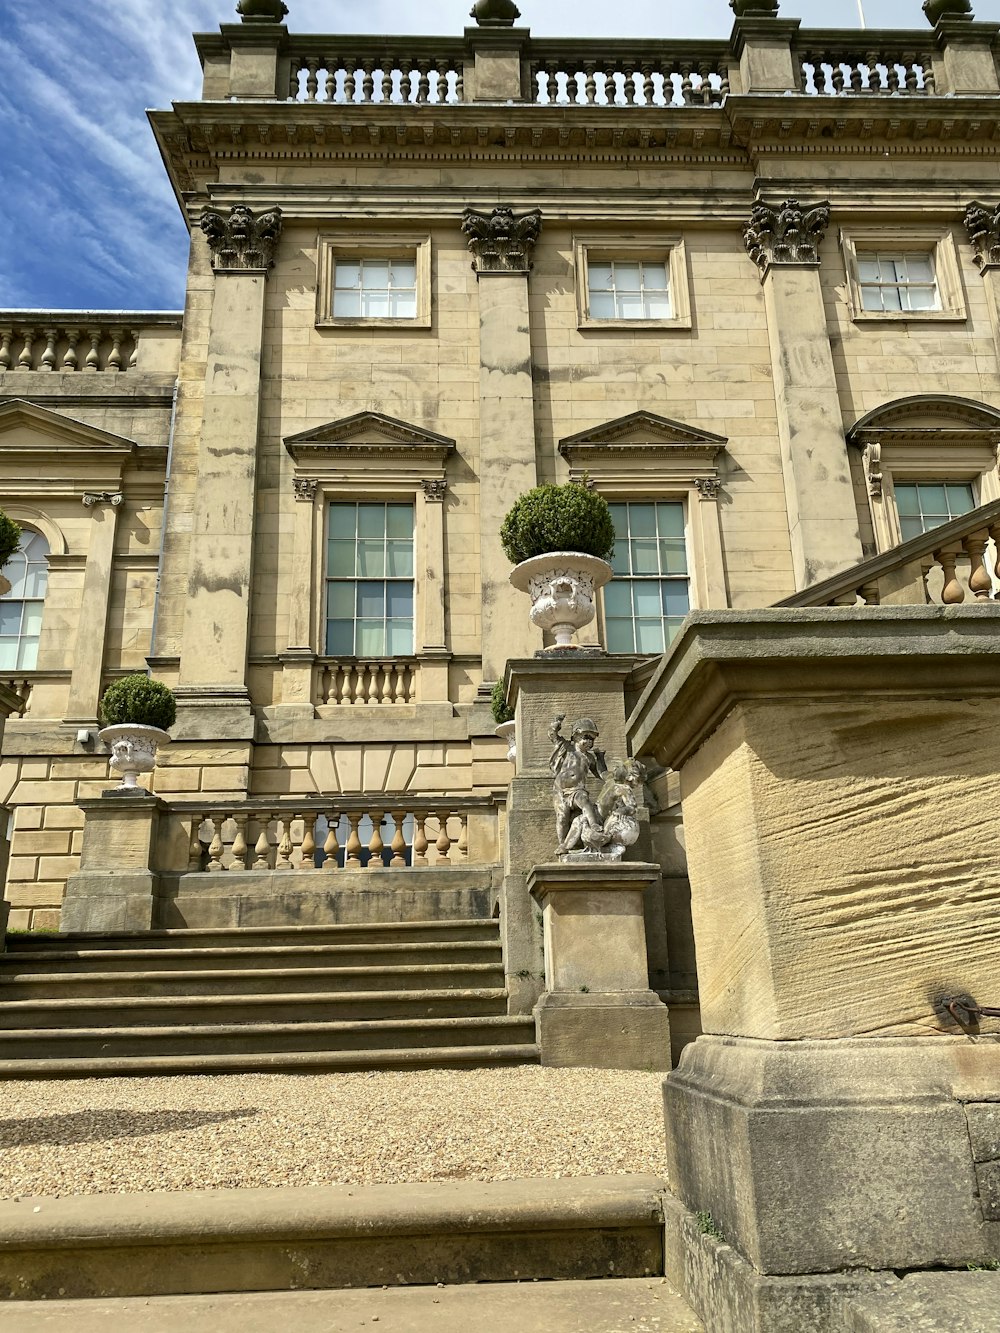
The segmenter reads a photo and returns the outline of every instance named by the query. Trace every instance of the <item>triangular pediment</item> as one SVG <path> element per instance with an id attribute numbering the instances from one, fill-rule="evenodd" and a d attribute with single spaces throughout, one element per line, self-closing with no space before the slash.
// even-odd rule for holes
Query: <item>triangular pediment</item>
<path id="1" fill-rule="evenodd" d="M 416 451 L 428 457 L 441 458 L 455 448 L 454 440 L 421 427 L 377 412 L 364 411 L 285 438 L 285 447 L 294 459 L 314 458 L 323 453 L 353 453 L 364 452 L 372 454 Z"/>
<path id="2" fill-rule="evenodd" d="M 84 452 L 92 456 L 127 458 L 137 449 L 135 442 L 21 399 L 12 399 L 0 404 L 0 451 L 15 452 Z"/>
<path id="3" fill-rule="evenodd" d="M 926 438 L 931 434 L 944 440 L 975 435 L 985 436 L 989 441 L 1000 441 L 1000 411 L 985 404 L 956 396 L 928 394 L 912 396 L 879 406 L 862 417 L 851 430 L 848 437 L 855 444 L 863 445 L 874 439 L 893 437 L 900 439 Z"/>
<path id="4" fill-rule="evenodd" d="M 725 447 L 725 438 L 648 411 L 640 410 L 567 437 L 560 442 L 559 449 L 565 455 L 585 448 L 640 448 L 652 446 L 684 448 L 693 447 L 706 452 L 719 451 Z"/>

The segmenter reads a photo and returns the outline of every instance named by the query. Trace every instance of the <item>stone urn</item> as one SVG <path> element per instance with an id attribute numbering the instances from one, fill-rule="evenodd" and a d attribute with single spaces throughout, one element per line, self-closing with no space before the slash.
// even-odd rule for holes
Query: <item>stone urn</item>
<path id="1" fill-rule="evenodd" d="M 497 26 L 512 27 L 516 19 L 520 17 L 520 12 L 512 0 L 478 0 L 470 12 L 470 16 L 476 19 L 478 25 L 488 27 Z"/>
<path id="2" fill-rule="evenodd" d="M 244 23 L 273 22 L 280 23 L 288 13 L 288 9 L 282 0 L 239 0 L 237 11 Z"/>
<path id="3" fill-rule="evenodd" d="M 512 719 L 496 726 L 495 733 L 498 737 L 505 741 L 508 747 L 507 760 L 513 764 L 516 760 L 516 724 Z"/>
<path id="4" fill-rule="evenodd" d="M 103 728 L 98 735 L 111 751 L 110 767 L 122 775 L 122 780 L 116 790 L 120 792 L 142 791 L 136 780 L 138 774 L 152 772 L 155 767 L 158 746 L 170 743 L 171 737 L 167 732 L 156 727 L 131 723 L 124 723 Z"/>
<path id="5" fill-rule="evenodd" d="M 574 632 L 594 621 L 596 613 L 596 592 L 611 580 L 613 572 L 609 563 L 597 557 L 573 551 L 558 551 L 535 556 L 516 565 L 509 576 L 511 584 L 520 591 L 528 593 L 531 599 L 530 619 L 539 628 L 552 633 L 556 641 L 549 651 L 556 651 L 575 648 Z"/>

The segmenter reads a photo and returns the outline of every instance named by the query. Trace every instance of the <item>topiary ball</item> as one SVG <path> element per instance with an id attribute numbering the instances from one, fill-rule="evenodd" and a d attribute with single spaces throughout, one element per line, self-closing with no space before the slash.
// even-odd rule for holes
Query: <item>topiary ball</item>
<path id="1" fill-rule="evenodd" d="M 20 546 L 22 537 L 22 528 L 4 512 L 0 510 L 0 570 L 4 567 Z"/>
<path id="2" fill-rule="evenodd" d="M 608 503 L 602 496 L 577 482 L 564 485 L 544 485 L 536 487 L 519 498 L 505 516 L 500 533 L 503 549 L 514 565 L 539 555 L 560 551 L 573 551 L 609 560 L 615 548 L 615 531 Z"/>
<path id="3" fill-rule="evenodd" d="M 506 698 L 505 682 L 502 677 L 494 683 L 491 693 L 491 709 L 494 720 L 498 726 L 514 720 L 514 710 L 507 705 Z"/>
<path id="4" fill-rule="evenodd" d="M 176 721 L 176 702 L 173 693 L 166 685 L 140 672 L 115 680 L 106 690 L 100 703 L 100 718 L 105 727 L 127 724 L 150 726 L 166 730 Z"/>

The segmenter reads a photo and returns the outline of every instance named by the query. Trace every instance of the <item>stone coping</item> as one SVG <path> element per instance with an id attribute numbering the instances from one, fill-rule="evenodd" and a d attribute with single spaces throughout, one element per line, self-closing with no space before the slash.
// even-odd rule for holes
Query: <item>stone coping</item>
<path id="1" fill-rule="evenodd" d="M 552 862 L 534 866 L 528 874 L 527 884 L 530 895 L 536 898 L 564 892 L 589 892 L 598 893 L 641 892 L 660 880 L 661 870 L 658 864 L 641 862 L 612 862 L 595 860 L 591 863 L 573 862 Z"/>
<path id="2" fill-rule="evenodd" d="M 850 698 L 1000 697 L 1000 604 L 985 603 L 972 606 L 913 606 L 778 608 L 744 611 L 695 612 L 688 616 L 677 639 L 660 663 L 626 724 L 632 755 L 652 754 L 667 767 L 679 768 L 740 701 Z"/>

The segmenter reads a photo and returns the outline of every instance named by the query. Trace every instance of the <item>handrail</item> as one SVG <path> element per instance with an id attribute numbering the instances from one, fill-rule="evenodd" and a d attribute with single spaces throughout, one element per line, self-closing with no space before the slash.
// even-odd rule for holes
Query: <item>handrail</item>
<path id="1" fill-rule="evenodd" d="M 966 551 L 972 562 L 969 583 L 973 596 L 979 600 L 988 600 L 992 597 L 990 576 L 983 563 L 984 550 L 978 547 L 984 548 L 989 537 L 996 543 L 1000 530 L 1000 500 L 995 500 L 909 540 L 890 550 L 863 561 L 838 574 L 811 586 L 773 604 L 777 607 L 813 607 L 830 605 L 847 596 L 860 596 L 867 602 L 871 598 L 861 590 L 874 587 L 882 577 L 919 562 L 928 569 L 944 555 L 957 554 L 970 540 L 974 548 Z M 952 562 L 950 579 L 945 565 L 946 584 L 942 600 L 952 604 L 964 600 L 964 592 L 954 576 L 954 562 Z"/>

